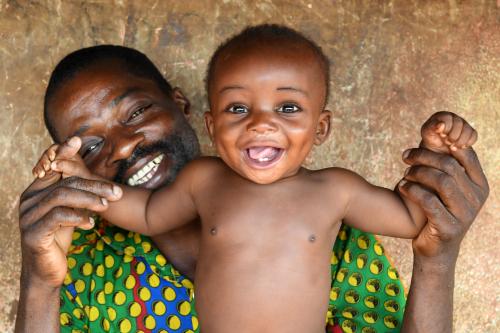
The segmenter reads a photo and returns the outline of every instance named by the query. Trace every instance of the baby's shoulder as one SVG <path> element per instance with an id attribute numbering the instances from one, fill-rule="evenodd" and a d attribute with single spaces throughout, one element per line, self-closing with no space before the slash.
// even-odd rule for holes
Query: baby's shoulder
<path id="1" fill-rule="evenodd" d="M 201 157 L 191 161 L 183 168 L 182 173 L 190 176 L 191 177 L 200 178 L 212 177 L 225 169 L 225 164 L 220 158 L 207 156 L 208 157 Z"/>
<path id="2" fill-rule="evenodd" d="M 361 178 L 358 174 L 353 171 L 344 168 L 336 167 L 327 168 L 314 171 L 313 177 L 318 177 L 325 181 L 333 181 L 337 182 L 348 181 L 354 179 Z"/>

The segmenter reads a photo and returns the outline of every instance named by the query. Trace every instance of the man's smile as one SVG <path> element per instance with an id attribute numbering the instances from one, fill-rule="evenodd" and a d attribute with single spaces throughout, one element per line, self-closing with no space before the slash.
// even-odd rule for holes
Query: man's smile
<path id="1" fill-rule="evenodd" d="M 158 168 L 165 155 L 161 154 L 156 157 L 147 163 L 141 168 L 127 179 L 127 184 L 131 186 L 137 186 L 143 184 L 148 181 L 151 180 L 158 170 Z"/>

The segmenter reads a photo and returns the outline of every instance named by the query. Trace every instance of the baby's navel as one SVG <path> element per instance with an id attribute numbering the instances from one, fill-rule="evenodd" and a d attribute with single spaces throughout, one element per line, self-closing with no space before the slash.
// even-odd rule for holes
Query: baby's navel
<path id="1" fill-rule="evenodd" d="M 210 234 L 214 236 L 217 234 L 217 229 L 216 227 L 212 227 L 210 230 Z"/>
<path id="2" fill-rule="evenodd" d="M 313 243 L 314 242 L 316 241 L 316 236 L 313 234 L 309 236 L 309 242 Z"/>

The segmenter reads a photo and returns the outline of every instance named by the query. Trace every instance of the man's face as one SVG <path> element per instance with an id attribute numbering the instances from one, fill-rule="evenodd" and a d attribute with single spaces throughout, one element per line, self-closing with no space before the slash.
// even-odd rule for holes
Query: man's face
<path id="1" fill-rule="evenodd" d="M 180 91 L 176 90 L 169 96 L 159 88 L 154 81 L 134 76 L 121 70 L 119 64 L 108 61 L 96 64 L 76 75 L 64 83 L 52 97 L 49 103 L 49 118 L 55 130 L 58 141 L 62 142 L 72 136 L 79 136 L 82 140 L 82 147 L 80 153 L 90 171 L 105 178 L 130 185 L 153 189 L 172 181 L 176 174 L 184 164 L 199 154 L 199 146 L 194 132 L 185 119 L 189 112 L 189 104 Z"/>
<path id="2" fill-rule="evenodd" d="M 210 87 L 210 112 L 206 114 L 206 121 L 209 132 L 222 159 L 235 171 L 242 176 L 256 183 L 267 184 L 296 174 L 314 144 L 320 144 L 328 134 L 330 113 L 323 111 L 325 96 L 325 80 L 321 65 L 313 52 L 302 44 L 292 43 L 285 45 L 261 45 L 256 43 L 225 52 L 218 60 Z"/>

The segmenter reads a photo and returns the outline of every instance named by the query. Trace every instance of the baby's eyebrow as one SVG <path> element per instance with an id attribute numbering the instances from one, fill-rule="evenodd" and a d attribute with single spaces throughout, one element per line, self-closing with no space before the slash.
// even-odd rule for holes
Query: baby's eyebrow
<path id="1" fill-rule="evenodd" d="M 307 92 L 298 88 L 289 86 L 285 86 L 287 87 L 279 87 L 275 90 L 282 91 L 282 90 L 293 91 L 298 92 L 308 97 L 310 95 Z"/>
<path id="2" fill-rule="evenodd" d="M 219 90 L 218 94 L 221 94 L 228 90 L 239 89 L 244 89 L 244 87 L 243 86 L 233 85 L 232 86 L 228 86 L 224 87 L 220 90 Z"/>

